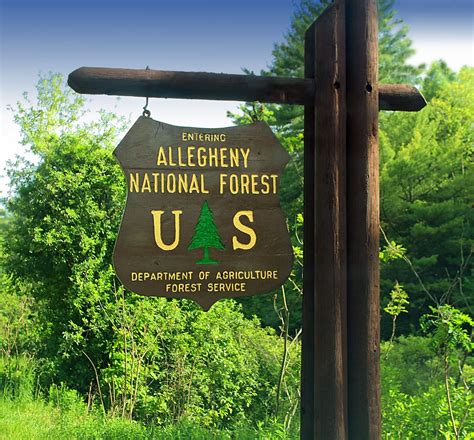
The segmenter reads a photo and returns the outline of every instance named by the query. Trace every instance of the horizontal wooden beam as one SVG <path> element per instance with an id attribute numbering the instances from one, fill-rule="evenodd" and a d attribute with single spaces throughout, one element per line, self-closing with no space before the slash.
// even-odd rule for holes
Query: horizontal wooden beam
<path id="1" fill-rule="evenodd" d="M 69 86 L 78 93 L 85 94 L 104 94 L 109 95 L 193 99 L 247 101 L 256 101 L 270 103 L 306 105 L 313 102 L 315 91 L 315 82 L 310 79 L 285 77 L 273 77 L 216 73 L 167 71 L 135 69 L 81 67 L 70 74 L 68 80 Z M 379 85 L 379 92 L 380 110 L 418 111 L 425 106 L 426 102 L 420 92 L 414 87 L 403 85 Z"/>
<path id="2" fill-rule="evenodd" d="M 69 74 L 68 84 L 78 93 L 165 98 L 253 101 L 294 104 L 303 104 L 304 96 L 309 101 L 314 94 L 314 87 L 312 81 L 298 78 L 286 78 L 216 73 L 167 71 L 135 69 L 99 68 L 82 67 Z"/>
<path id="3" fill-rule="evenodd" d="M 426 106 L 426 100 L 419 90 L 414 86 L 398 84 L 379 84 L 379 110 L 394 110 L 392 111 L 400 110 L 417 112 Z"/>

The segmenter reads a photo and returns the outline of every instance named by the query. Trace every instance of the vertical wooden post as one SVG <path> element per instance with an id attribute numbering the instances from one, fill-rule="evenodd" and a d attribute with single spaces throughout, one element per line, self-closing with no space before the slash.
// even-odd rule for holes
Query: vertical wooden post
<path id="1" fill-rule="evenodd" d="M 327 9 L 307 31 L 305 42 L 305 77 L 317 79 L 317 91 L 313 106 L 305 106 L 305 266 L 304 279 L 303 330 L 302 425 L 301 439 L 347 439 L 347 386 L 345 366 L 346 350 L 346 244 L 345 236 L 346 218 L 345 193 L 346 189 L 345 170 L 346 157 L 345 144 L 345 75 L 344 4 L 336 4 Z"/>
<path id="2" fill-rule="evenodd" d="M 314 213 L 315 155 L 315 107 L 313 103 L 305 105 L 304 112 L 304 261 L 303 272 L 302 341 L 301 392 L 301 419 L 300 436 L 302 440 L 313 440 L 315 435 L 314 412 L 314 340 L 315 336 L 314 327 L 315 323 L 314 298 L 314 266 L 315 262 L 314 247 Z M 315 22 L 305 33 L 305 78 L 315 79 Z"/>
<path id="3" fill-rule="evenodd" d="M 315 74 L 317 89 L 315 97 L 315 129 L 316 133 L 315 178 L 315 324 L 316 329 L 315 346 L 315 399 L 316 439 L 347 440 L 346 385 L 346 277 L 346 139 L 345 94 L 345 48 L 344 5 L 337 3 L 327 9 L 316 21 L 316 51 Z"/>
<path id="4" fill-rule="evenodd" d="M 348 254 L 348 391 L 349 439 L 371 440 L 380 439 L 381 434 L 380 381 L 380 347 L 379 252 L 379 179 L 378 146 L 378 55 L 377 0 L 345 0 L 346 9 L 347 149 L 347 207 L 348 225 L 347 232 Z"/>

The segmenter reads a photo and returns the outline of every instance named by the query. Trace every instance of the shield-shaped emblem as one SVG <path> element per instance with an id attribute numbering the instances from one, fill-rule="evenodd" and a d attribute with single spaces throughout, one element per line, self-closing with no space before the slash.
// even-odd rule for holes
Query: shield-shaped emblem
<path id="1" fill-rule="evenodd" d="M 113 261 L 117 276 L 128 289 L 142 295 L 193 299 L 207 311 L 218 299 L 253 295 L 272 291 L 282 285 L 291 272 L 293 259 L 292 248 L 285 220 L 279 201 L 279 186 L 282 172 L 290 157 L 266 123 L 258 122 L 249 125 L 215 129 L 181 127 L 165 124 L 146 117 L 140 117 L 117 147 L 114 153 L 124 172 L 127 184 L 127 200 L 114 250 Z"/>

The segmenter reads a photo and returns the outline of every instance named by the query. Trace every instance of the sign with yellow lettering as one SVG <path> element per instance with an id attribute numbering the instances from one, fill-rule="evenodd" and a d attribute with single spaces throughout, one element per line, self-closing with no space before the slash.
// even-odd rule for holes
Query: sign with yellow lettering
<path id="1" fill-rule="evenodd" d="M 114 153 L 125 174 L 128 195 L 120 229 L 115 246 L 113 260 L 117 276 L 128 289 L 143 295 L 193 299 L 207 311 L 218 299 L 253 295 L 272 291 L 282 285 L 291 272 L 293 259 L 292 247 L 278 196 L 281 174 L 290 157 L 266 123 L 258 122 L 249 125 L 217 129 L 200 129 L 173 126 L 141 116 L 117 147 Z"/>

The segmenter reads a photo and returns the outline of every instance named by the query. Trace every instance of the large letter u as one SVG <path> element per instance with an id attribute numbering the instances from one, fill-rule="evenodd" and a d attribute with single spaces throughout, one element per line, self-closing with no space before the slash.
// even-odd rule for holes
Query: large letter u
<path id="1" fill-rule="evenodd" d="M 151 213 L 153 217 L 154 227 L 154 234 L 155 242 L 157 246 L 165 251 L 170 251 L 174 249 L 178 246 L 180 237 L 180 216 L 183 212 L 181 210 L 177 210 L 171 211 L 175 219 L 175 234 L 174 241 L 170 245 L 164 244 L 162 237 L 161 218 L 164 211 L 158 210 L 152 210 Z"/>

